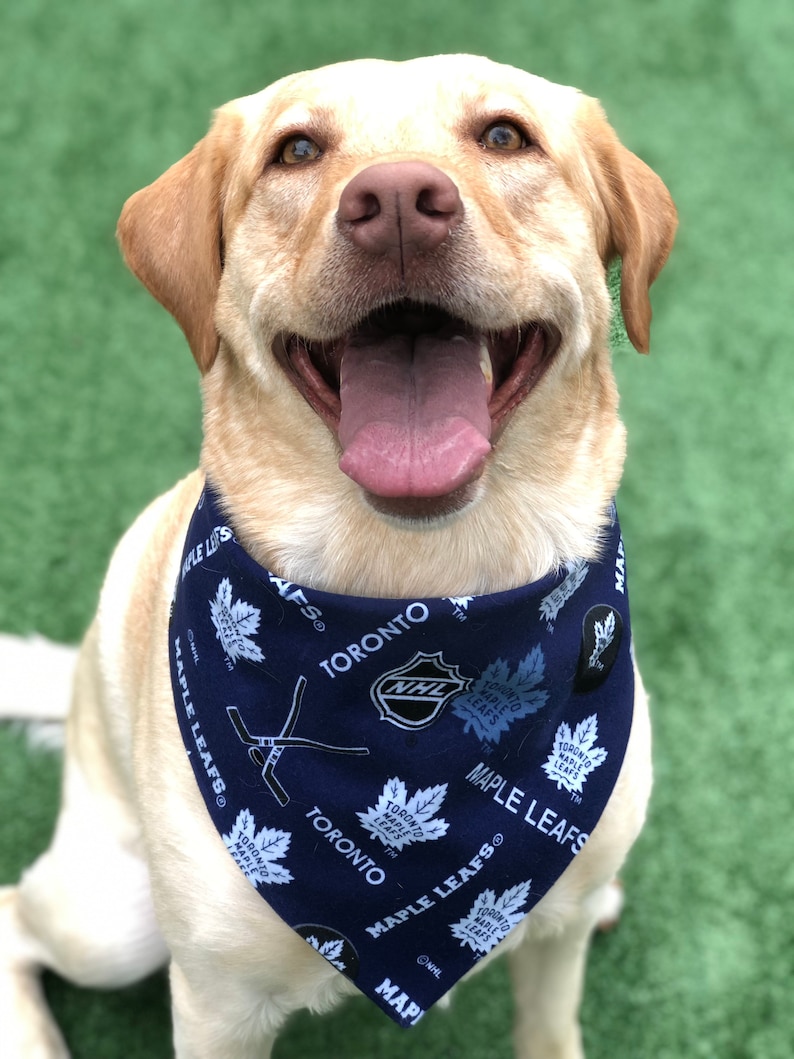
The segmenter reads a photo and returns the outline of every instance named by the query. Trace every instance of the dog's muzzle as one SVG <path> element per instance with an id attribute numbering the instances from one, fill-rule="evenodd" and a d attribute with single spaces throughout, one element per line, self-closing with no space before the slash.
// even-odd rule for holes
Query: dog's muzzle
<path id="1" fill-rule="evenodd" d="M 538 382 L 559 342 L 559 335 L 552 326 L 531 322 L 493 332 L 446 311 L 443 296 L 430 291 L 426 302 L 401 298 L 392 285 L 379 304 L 350 330 L 326 342 L 294 334 L 281 335 L 275 351 L 303 396 L 336 434 L 342 449 L 339 468 L 375 498 L 421 500 L 454 496 L 479 478 L 507 417 Z M 444 172 L 422 161 L 374 164 L 358 173 L 341 192 L 336 220 L 339 231 L 358 253 L 387 264 L 391 274 L 399 272 L 403 291 L 413 268 L 444 246 L 464 218 L 464 206 L 455 183 Z"/>

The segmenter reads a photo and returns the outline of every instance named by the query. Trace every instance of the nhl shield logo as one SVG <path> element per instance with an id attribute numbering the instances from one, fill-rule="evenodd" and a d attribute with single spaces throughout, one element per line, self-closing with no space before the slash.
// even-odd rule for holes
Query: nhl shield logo
<path id="1" fill-rule="evenodd" d="M 468 690 L 471 681 L 461 676 L 457 666 L 445 664 L 441 652 L 429 654 L 419 651 L 407 663 L 384 674 L 372 684 L 370 695 L 382 718 L 405 730 L 416 730 L 428 727 L 435 721 L 449 701 L 463 691 Z"/>

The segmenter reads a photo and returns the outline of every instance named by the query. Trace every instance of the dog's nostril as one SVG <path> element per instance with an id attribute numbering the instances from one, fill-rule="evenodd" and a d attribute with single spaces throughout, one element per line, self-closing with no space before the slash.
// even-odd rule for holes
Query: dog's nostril
<path id="1" fill-rule="evenodd" d="M 454 216 L 460 208 L 460 200 L 456 189 L 453 184 L 450 188 L 433 186 L 422 189 L 417 196 L 416 205 L 416 210 L 423 215 L 431 217 L 446 216 Z"/>
<path id="2" fill-rule="evenodd" d="M 366 222 L 378 216 L 381 212 L 381 204 L 379 199 L 375 193 L 364 193 L 359 196 L 349 212 L 356 215 L 348 217 L 352 223 L 357 223 Z"/>

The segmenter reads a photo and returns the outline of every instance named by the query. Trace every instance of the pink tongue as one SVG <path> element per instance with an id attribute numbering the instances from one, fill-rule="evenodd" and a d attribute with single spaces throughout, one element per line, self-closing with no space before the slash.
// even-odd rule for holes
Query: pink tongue
<path id="1" fill-rule="evenodd" d="M 491 448 L 489 440 L 491 423 L 487 405 L 492 391 L 481 370 L 479 340 L 458 336 L 452 339 L 399 335 L 346 350 L 342 363 L 339 439 L 344 451 L 339 464 L 342 471 L 367 490 L 382 497 L 429 497 L 446 495 L 471 480 L 479 471 Z"/>

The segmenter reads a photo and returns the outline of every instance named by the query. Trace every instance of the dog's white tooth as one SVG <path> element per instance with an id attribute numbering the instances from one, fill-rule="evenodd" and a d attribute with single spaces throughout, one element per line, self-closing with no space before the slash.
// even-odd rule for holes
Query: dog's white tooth
<path id="1" fill-rule="evenodd" d="M 493 371 L 491 358 L 486 341 L 483 339 L 480 344 L 480 356 L 479 361 L 482 372 L 488 385 L 493 384 Z"/>

